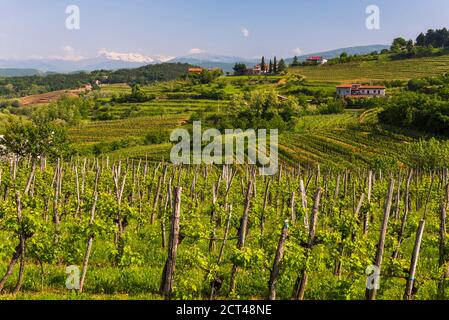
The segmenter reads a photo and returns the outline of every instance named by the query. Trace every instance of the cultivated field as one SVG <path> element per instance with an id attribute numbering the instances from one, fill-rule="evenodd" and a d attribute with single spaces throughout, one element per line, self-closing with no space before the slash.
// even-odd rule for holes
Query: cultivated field
<path id="1" fill-rule="evenodd" d="M 325 65 L 318 67 L 296 67 L 291 69 L 291 72 L 303 75 L 309 80 L 313 81 L 348 82 L 362 82 L 392 80 L 408 80 L 414 78 L 420 78 L 449 72 L 449 55 L 437 57 L 430 57 L 392 61 L 373 61 L 359 62 L 331 65 Z"/>
<path id="2" fill-rule="evenodd" d="M 19 103 L 24 106 L 36 105 L 45 104 L 51 103 L 56 101 L 63 96 L 73 97 L 77 97 L 81 94 L 85 93 L 87 91 L 84 89 L 78 89 L 76 90 L 65 90 L 55 91 L 47 93 L 28 96 L 18 99 Z"/>

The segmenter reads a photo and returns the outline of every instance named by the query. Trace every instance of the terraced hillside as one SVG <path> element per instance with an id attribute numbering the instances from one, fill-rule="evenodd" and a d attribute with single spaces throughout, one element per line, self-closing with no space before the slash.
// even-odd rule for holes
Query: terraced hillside
<path id="1" fill-rule="evenodd" d="M 329 65 L 317 66 L 297 67 L 291 68 L 291 73 L 300 74 L 304 76 L 309 80 L 318 81 L 361 82 L 391 80 L 408 80 L 414 78 L 419 78 L 428 76 L 439 75 L 449 71 L 449 54 L 437 57 L 430 57 L 389 61 L 382 60 Z"/>
<path id="2" fill-rule="evenodd" d="M 408 143 L 415 140 L 411 137 L 382 130 L 374 130 L 376 118 L 371 115 L 366 116 L 363 111 L 349 110 L 345 113 L 340 115 L 306 116 L 300 119 L 295 132 L 283 135 L 280 140 L 280 151 L 282 160 L 293 165 L 297 162 L 339 168 L 352 168 L 373 166 L 378 159 L 382 158 L 400 164 L 403 159 L 404 151 Z"/>
<path id="3" fill-rule="evenodd" d="M 111 103 L 111 97 L 130 93 L 130 87 L 126 85 L 103 86 L 98 94 L 101 102 L 109 106 L 109 112 L 115 120 L 85 122 L 70 130 L 70 135 L 74 144 L 84 149 L 94 147 L 98 144 L 114 144 L 118 145 L 108 150 L 103 150 L 101 154 L 112 158 L 129 157 L 154 160 L 169 159 L 171 143 L 149 144 L 143 143 L 146 136 L 170 131 L 180 127 L 189 128 L 188 121 L 193 114 L 204 113 L 216 114 L 225 112 L 229 106 L 229 100 L 198 99 L 198 93 L 206 89 L 216 89 L 218 84 L 187 86 L 177 82 L 168 82 L 142 88 L 144 91 L 155 95 L 157 99 L 143 103 Z M 280 157 L 282 162 L 294 165 L 299 162 L 306 164 L 343 168 L 352 168 L 373 166 L 380 158 L 400 165 L 403 160 L 404 151 L 407 144 L 417 140 L 411 136 L 396 134 L 377 127 L 377 110 L 347 110 L 342 114 L 302 116 L 296 120 L 297 124 L 290 132 L 283 132 L 280 137 Z M 249 87 L 253 90 L 268 90 L 273 89 L 286 95 L 295 95 L 295 90 L 300 89 L 326 91 L 331 82 L 321 81 L 313 81 L 298 85 L 296 80 L 289 76 L 283 78 L 257 77 L 227 77 L 220 79 L 222 90 L 230 93 L 238 93 Z M 138 143 L 121 143 L 125 140 L 138 140 Z"/>
<path id="4" fill-rule="evenodd" d="M 232 94 L 257 90 L 264 91 L 273 90 L 284 96 L 296 96 L 301 95 L 309 102 L 316 98 L 312 95 L 319 91 L 321 96 L 332 97 L 337 79 L 343 79 L 351 74 L 346 65 L 329 66 L 291 69 L 296 73 L 305 70 L 314 74 L 317 80 L 305 81 L 291 73 L 286 76 L 264 77 L 223 77 L 210 84 L 187 84 L 182 81 L 174 81 L 159 83 L 141 88 L 145 93 L 153 95 L 156 99 L 141 103 L 118 103 L 112 98 L 132 93 L 130 86 L 125 84 L 105 85 L 98 91 L 91 92 L 87 96 L 98 102 L 89 119 L 83 120 L 80 124 L 70 127 L 69 134 L 74 146 L 83 154 L 92 154 L 117 158 L 132 157 L 153 160 L 168 160 L 171 146 L 166 136 L 176 128 L 189 128 L 189 120 L 195 115 L 225 115 L 231 105 L 229 100 Z M 294 165 L 298 163 L 344 168 L 368 167 L 383 159 L 399 164 L 403 161 L 404 150 L 407 144 L 417 140 L 411 136 L 395 134 L 390 131 L 379 129 L 377 125 L 377 110 L 346 110 L 344 114 L 321 115 L 305 115 L 296 119 L 296 126 L 288 132 L 282 132 L 280 136 L 280 157 L 282 162 Z M 225 92 L 225 99 L 203 98 L 211 92 Z M 155 142 L 150 138 L 164 133 L 164 139 Z M 308 113 L 316 113 L 316 106 L 310 104 Z M 339 75 L 332 78 L 332 73 L 324 70 L 334 70 Z M 108 115 L 103 121 L 98 115 Z M 368 68 L 366 64 L 361 64 L 360 68 Z M 408 68 L 413 65 L 408 60 Z M 371 67 L 372 75 L 375 68 Z M 389 64 L 404 62 L 398 61 Z"/>

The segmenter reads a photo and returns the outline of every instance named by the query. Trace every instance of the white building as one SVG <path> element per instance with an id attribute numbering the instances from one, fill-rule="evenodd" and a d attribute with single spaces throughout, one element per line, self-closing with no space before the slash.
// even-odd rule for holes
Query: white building
<path id="1" fill-rule="evenodd" d="M 342 97 L 365 97 L 386 96 L 386 86 L 372 86 L 357 84 L 344 84 L 336 87 L 337 94 Z"/>
<path id="2" fill-rule="evenodd" d="M 328 61 L 328 60 L 320 56 L 313 56 L 306 59 L 309 64 L 320 65 L 326 64 Z"/>

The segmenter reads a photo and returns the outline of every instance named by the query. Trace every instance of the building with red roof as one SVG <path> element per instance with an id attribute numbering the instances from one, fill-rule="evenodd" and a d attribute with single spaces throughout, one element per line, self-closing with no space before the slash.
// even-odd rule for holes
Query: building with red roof
<path id="1" fill-rule="evenodd" d="M 308 63 L 318 65 L 324 64 L 328 62 L 329 61 L 321 56 L 310 56 L 312 57 L 308 57 L 306 60 Z"/>
<path id="2" fill-rule="evenodd" d="M 192 67 L 188 69 L 188 73 L 191 74 L 200 74 L 202 73 L 204 69 L 202 68 L 196 67 Z"/>
<path id="3" fill-rule="evenodd" d="M 336 87 L 337 94 L 342 97 L 365 97 L 386 96 L 386 86 L 374 85 L 351 84 L 343 84 Z"/>

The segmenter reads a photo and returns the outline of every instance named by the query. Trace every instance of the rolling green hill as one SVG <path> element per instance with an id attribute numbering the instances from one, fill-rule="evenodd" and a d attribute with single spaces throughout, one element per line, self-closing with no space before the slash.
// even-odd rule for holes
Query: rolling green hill
<path id="1" fill-rule="evenodd" d="M 301 67 L 294 67 L 289 70 L 293 73 L 304 75 L 308 80 L 315 81 L 344 82 L 361 82 L 391 80 L 408 80 L 414 78 L 420 78 L 430 76 L 439 75 L 443 73 L 449 72 L 449 55 L 443 55 L 443 56 L 398 60 L 389 61 L 389 60 L 370 61 L 358 62 L 330 65 Z"/>

